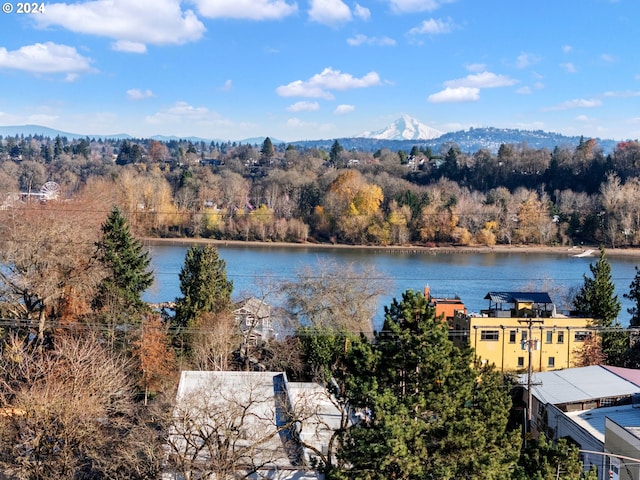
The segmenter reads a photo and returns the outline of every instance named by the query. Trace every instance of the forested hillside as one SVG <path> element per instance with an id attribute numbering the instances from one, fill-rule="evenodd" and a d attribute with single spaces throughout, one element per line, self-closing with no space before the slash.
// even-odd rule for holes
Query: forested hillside
<path id="1" fill-rule="evenodd" d="M 58 183 L 63 201 L 91 195 L 94 208 L 107 213 L 115 203 L 125 212 L 136 234 L 166 237 L 191 236 L 244 240 L 390 245 L 427 245 L 446 244 L 469 245 L 522 244 L 568 245 L 582 242 L 617 247 L 640 246 L 640 142 L 622 142 L 606 156 L 595 140 L 582 140 L 575 149 L 557 147 L 553 150 L 528 148 L 526 144 L 502 144 L 496 154 L 484 149 L 465 154 L 454 144 L 448 144 L 438 151 L 416 146 L 407 151 L 382 149 L 372 153 L 346 150 L 336 140 L 328 151 L 273 144 L 268 138 L 260 145 L 179 141 L 82 139 L 12 136 L 0 138 L 0 196 L 6 209 L 20 199 L 13 193 L 38 191 L 48 180 Z"/>

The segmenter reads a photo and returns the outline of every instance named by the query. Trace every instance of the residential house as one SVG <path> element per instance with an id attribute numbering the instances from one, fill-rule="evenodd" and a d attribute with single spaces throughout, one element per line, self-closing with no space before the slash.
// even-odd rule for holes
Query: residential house
<path id="1" fill-rule="evenodd" d="M 640 460 L 640 444 L 640 370 L 595 365 L 585 367 L 534 373 L 531 378 L 531 433 L 535 437 L 544 431 L 551 440 L 563 438 L 580 447 L 586 469 L 593 465 L 597 467 L 599 479 L 640 480 Z M 528 373 L 518 376 L 521 384 L 525 387 L 529 382 Z M 528 396 L 525 388 L 522 396 Z"/>
<path id="2" fill-rule="evenodd" d="M 494 364 L 499 371 L 528 371 L 530 361 L 532 371 L 542 371 L 574 367 L 577 362 L 579 352 L 587 338 L 595 332 L 590 318 L 574 317 L 558 313 L 548 293 L 544 292 L 489 292 L 485 297 L 489 302 L 489 308 L 481 311 L 480 316 L 469 316 L 466 323 L 458 322 L 458 328 L 463 327 L 458 333 L 459 338 L 465 341 L 474 349 L 478 362 Z"/>
<path id="3" fill-rule="evenodd" d="M 266 478 L 282 480 L 300 480 L 321 479 L 322 475 L 312 468 L 317 452 L 327 453 L 330 436 L 340 427 L 343 416 L 324 387 L 316 384 L 288 382 L 286 374 L 281 372 L 184 371 L 181 375 L 170 433 L 167 444 L 167 470 L 163 476 L 164 480 L 181 480 L 187 478 L 207 478 L 224 473 L 244 478 Z"/>
<path id="4" fill-rule="evenodd" d="M 262 300 L 254 297 L 251 297 L 239 303 L 237 307 L 233 312 L 236 321 L 244 338 L 244 343 L 250 345 L 258 345 L 274 337 L 275 333 L 272 323 L 270 306 Z"/>

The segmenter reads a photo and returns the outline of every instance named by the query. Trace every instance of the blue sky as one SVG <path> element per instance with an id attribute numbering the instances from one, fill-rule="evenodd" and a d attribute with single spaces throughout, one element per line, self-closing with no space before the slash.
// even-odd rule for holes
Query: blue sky
<path id="1" fill-rule="evenodd" d="M 638 0 L 297 0 L 95 0 L 44 4 L 44 13 L 18 14 L 16 2 L 7 2 L 15 11 L 0 14 L 0 125 L 36 124 L 80 134 L 173 135 L 235 140 L 264 135 L 287 141 L 354 136 L 363 131 L 381 129 L 405 113 L 442 132 L 479 127 L 539 129 L 567 134 L 619 139 L 640 139 L 640 53 L 637 24 L 640 11 Z"/>

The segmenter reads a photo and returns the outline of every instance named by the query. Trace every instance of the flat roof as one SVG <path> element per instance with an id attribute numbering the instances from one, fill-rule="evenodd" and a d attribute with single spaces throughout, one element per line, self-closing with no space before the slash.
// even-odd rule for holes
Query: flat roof
<path id="1" fill-rule="evenodd" d="M 629 396 L 640 392 L 640 387 L 624 378 L 599 365 L 533 373 L 532 378 L 532 393 L 539 400 L 545 403 L 550 403 L 554 405 L 581 402 L 611 397 Z M 520 383 L 526 387 L 527 383 L 527 375 L 522 373 L 519 377 Z"/>
<path id="2" fill-rule="evenodd" d="M 548 293 L 546 292 L 489 292 L 484 298 L 489 300 L 494 303 L 507 303 L 528 302 L 546 304 L 553 303 Z"/>
<path id="3" fill-rule="evenodd" d="M 587 431 L 595 438 L 604 443 L 605 439 L 605 428 L 606 418 L 608 418 L 627 430 L 631 432 L 637 431 L 636 428 L 640 426 L 640 407 L 631 405 L 623 405 L 625 406 L 604 407 L 567 413 L 565 415 Z"/>

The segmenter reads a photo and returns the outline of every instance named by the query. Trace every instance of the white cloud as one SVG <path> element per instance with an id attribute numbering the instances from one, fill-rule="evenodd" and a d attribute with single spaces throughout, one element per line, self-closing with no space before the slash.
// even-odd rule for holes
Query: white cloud
<path id="1" fill-rule="evenodd" d="M 291 15 L 297 12 L 298 8 L 296 2 L 290 3 L 283 0 L 193 0 L 199 13 L 204 16 L 210 18 L 227 18 L 257 20 L 272 20 L 281 19 Z"/>
<path id="2" fill-rule="evenodd" d="M 450 18 L 446 20 L 431 18 L 423 21 L 420 25 L 409 30 L 409 35 L 421 35 L 425 34 L 432 35 L 436 35 L 450 33 L 455 27 L 455 25 Z"/>
<path id="3" fill-rule="evenodd" d="M 371 17 L 371 13 L 369 9 L 360 5 L 356 3 L 355 7 L 354 8 L 354 15 L 364 21 L 368 21 Z"/>
<path id="4" fill-rule="evenodd" d="M 71 74 L 71 78 L 67 77 L 67 81 L 75 79 L 78 72 L 87 72 L 92 71 L 91 63 L 90 59 L 79 54 L 74 47 L 58 44 L 51 42 L 44 43 L 36 43 L 32 45 L 23 46 L 17 50 L 9 51 L 6 48 L 0 47 L 0 68 L 5 68 L 26 71 L 36 73 L 64 73 Z"/>
<path id="5" fill-rule="evenodd" d="M 459 87 L 486 88 L 492 88 L 510 86 L 516 84 L 518 81 L 507 76 L 501 75 L 486 71 L 475 74 L 472 74 L 460 79 L 449 80 L 444 83 L 445 86 L 454 88 Z"/>
<path id="6" fill-rule="evenodd" d="M 532 89 L 528 86 L 524 86 L 516 90 L 516 93 L 520 94 L 527 95 L 532 93 Z"/>
<path id="7" fill-rule="evenodd" d="M 230 91 L 233 87 L 232 80 L 229 79 L 228 78 L 220 89 L 222 91 Z"/>
<path id="8" fill-rule="evenodd" d="M 363 88 L 381 85 L 381 81 L 378 74 L 372 71 L 360 78 L 353 77 L 351 74 L 340 72 L 329 67 L 324 69 L 321 73 L 315 75 L 306 81 L 299 80 L 277 87 L 276 91 L 278 95 L 285 97 L 310 97 L 315 98 L 334 99 L 333 94 L 329 91 L 334 90 L 342 91 L 357 88 Z"/>
<path id="9" fill-rule="evenodd" d="M 45 13 L 32 16 L 41 27 L 59 26 L 73 32 L 108 37 L 116 40 L 113 48 L 141 54 L 141 45 L 152 44 L 157 45 L 182 44 L 200 39 L 206 29 L 192 10 L 181 11 L 180 0 L 138 0 L 134 2 L 129 0 L 93 0 L 75 4 L 55 3 L 48 4 Z"/>
<path id="10" fill-rule="evenodd" d="M 591 120 L 591 118 L 586 115 L 579 115 L 575 117 L 575 120 L 582 122 L 590 122 Z"/>
<path id="11" fill-rule="evenodd" d="M 118 40 L 112 44 L 112 49 L 116 51 L 120 51 L 130 53 L 146 53 L 147 49 L 145 43 L 136 42 L 125 40 Z"/>
<path id="12" fill-rule="evenodd" d="M 408 13 L 428 11 L 434 11 L 444 4 L 451 3 L 456 0 L 389 0 L 390 9 L 395 13 Z"/>
<path id="13" fill-rule="evenodd" d="M 352 112 L 355 110 L 355 106 L 351 105 L 343 104 L 337 106 L 334 111 L 334 114 L 339 115 L 344 115 Z"/>
<path id="14" fill-rule="evenodd" d="M 478 63 L 474 63 L 476 64 L 470 64 L 465 66 L 465 67 L 468 71 L 475 72 L 481 72 L 487 69 L 485 64 Z"/>
<path id="15" fill-rule="evenodd" d="M 546 110 L 550 111 L 567 110 L 577 108 L 593 108 L 598 107 L 602 105 L 602 101 L 598 99 L 572 99 L 555 106 L 547 108 Z"/>
<path id="16" fill-rule="evenodd" d="M 353 37 L 347 38 L 347 43 L 352 46 L 368 45 L 379 46 L 395 46 L 397 42 L 393 39 L 388 37 L 369 37 L 362 34 L 358 34 Z"/>
<path id="17" fill-rule="evenodd" d="M 348 6 L 341 0 L 311 0 L 311 7 L 308 14 L 311 21 L 330 26 L 335 26 L 352 20 L 352 15 Z"/>
<path id="18" fill-rule="evenodd" d="M 539 57 L 535 55 L 523 52 L 516 58 L 516 67 L 520 69 L 526 68 L 534 64 L 539 62 Z"/>
<path id="19" fill-rule="evenodd" d="M 617 61 L 617 59 L 613 55 L 604 53 L 599 57 L 604 61 L 608 63 L 613 63 Z"/>
<path id="20" fill-rule="evenodd" d="M 308 111 L 314 111 L 319 110 L 320 106 L 318 102 L 303 101 L 299 101 L 287 107 L 287 111 L 295 112 Z"/>
<path id="21" fill-rule="evenodd" d="M 640 96 L 640 91 L 637 91 L 627 90 L 625 91 L 608 91 L 604 93 L 605 98 L 606 97 L 613 98 L 631 98 Z"/>
<path id="22" fill-rule="evenodd" d="M 144 90 L 136 89 L 129 89 L 126 93 L 128 98 L 132 100 L 143 100 L 145 99 L 154 97 L 154 95 L 152 91 L 148 89 Z"/>
<path id="23" fill-rule="evenodd" d="M 447 103 L 470 102 L 479 100 L 479 96 L 480 88 L 464 87 L 455 87 L 457 88 L 448 87 L 441 91 L 434 94 L 429 95 L 428 101 L 432 103 Z"/>
<path id="24" fill-rule="evenodd" d="M 573 63 L 569 62 L 565 63 L 560 64 L 560 68 L 561 67 L 568 73 L 575 73 L 577 70 Z"/>
<path id="25" fill-rule="evenodd" d="M 185 102 L 179 101 L 170 107 L 145 117 L 145 122 L 155 126 L 164 126 L 168 130 L 176 132 L 182 127 L 182 131 L 195 130 L 202 127 L 229 126 L 230 122 L 214 112 L 209 111 L 206 107 L 195 107 Z"/>
<path id="26" fill-rule="evenodd" d="M 573 50 L 573 47 L 569 45 L 565 45 L 561 47 L 564 54 L 569 53 Z"/>

